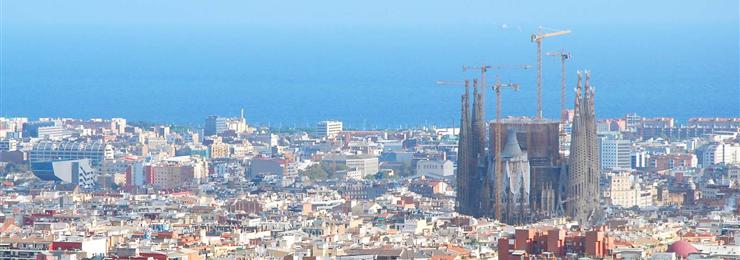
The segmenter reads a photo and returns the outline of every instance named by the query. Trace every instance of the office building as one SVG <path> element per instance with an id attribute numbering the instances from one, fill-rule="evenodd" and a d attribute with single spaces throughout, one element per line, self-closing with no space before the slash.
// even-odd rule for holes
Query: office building
<path id="1" fill-rule="evenodd" d="M 620 135 L 608 134 L 599 137 L 598 142 L 600 149 L 600 166 L 602 170 L 610 169 L 614 170 L 621 169 L 627 169 L 631 168 L 631 140 L 622 139 Z"/>
<path id="2" fill-rule="evenodd" d="M 708 145 L 704 150 L 702 163 L 706 166 L 720 164 L 740 164 L 740 143 L 733 143 L 717 142 Z"/>
<path id="3" fill-rule="evenodd" d="M 339 121 L 322 121 L 317 123 L 316 132 L 317 133 L 315 133 L 317 137 L 326 137 L 331 138 L 336 136 L 341 132 L 343 131 L 343 123 Z"/>
<path id="4" fill-rule="evenodd" d="M 35 121 L 31 122 L 27 122 L 23 124 L 23 137 L 29 137 L 47 139 L 61 139 L 64 135 L 64 130 L 63 126 L 59 123 L 54 121 Z"/>
<path id="5" fill-rule="evenodd" d="M 218 135 L 218 134 L 222 133 L 228 129 L 227 124 L 226 125 L 227 118 L 213 115 L 212 116 L 208 116 L 205 121 L 204 134 L 206 136 Z"/>
<path id="6" fill-rule="evenodd" d="M 230 118 L 213 115 L 212 116 L 208 116 L 205 120 L 204 135 L 207 136 L 218 135 L 228 131 L 228 132 L 239 133 L 248 133 L 252 131 L 247 124 L 242 110 L 240 117 L 236 118 Z"/>

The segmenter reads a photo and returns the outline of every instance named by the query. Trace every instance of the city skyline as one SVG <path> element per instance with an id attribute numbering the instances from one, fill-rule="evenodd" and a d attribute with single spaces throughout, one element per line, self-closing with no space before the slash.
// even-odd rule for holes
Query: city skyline
<path id="1" fill-rule="evenodd" d="M 462 2 L 408 0 L 290 2 L 138 0 L 0 1 L 0 260 L 345 260 L 589 259 L 701 260 L 740 259 L 740 23 L 737 0 L 697 1 L 577 1 L 528 2 L 475 0 Z"/>

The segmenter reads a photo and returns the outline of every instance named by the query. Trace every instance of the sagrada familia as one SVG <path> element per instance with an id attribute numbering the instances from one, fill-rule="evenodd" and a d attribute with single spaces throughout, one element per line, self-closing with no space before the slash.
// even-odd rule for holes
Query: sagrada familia
<path id="1" fill-rule="evenodd" d="M 585 83 L 582 88 L 583 73 L 578 72 L 569 157 L 560 152 L 560 137 L 563 133 L 559 121 L 537 118 L 508 118 L 498 123 L 503 130 L 496 139 L 496 121 L 486 125 L 484 110 L 484 92 L 474 80 L 472 107 L 468 86 L 462 96 L 461 119 L 458 150 L 456 211 L 462 214 L 478 217 L 490 217 L 509 224 L 522 224 L 550 217 L 565 216 L 585 226 L 593 225 L 599 222 L 601 218 L 599 199 L 599 153 L 597 143 L 594 103 L 594 91 L 589 82 L 591 73 L 585 71 Z M 499 163 L 493 163 L 499 155 Z M 497 171 L 495 165 L 500 165 L 501 169 Z M 497 140 L 503 145 L 496 145 Z"/>

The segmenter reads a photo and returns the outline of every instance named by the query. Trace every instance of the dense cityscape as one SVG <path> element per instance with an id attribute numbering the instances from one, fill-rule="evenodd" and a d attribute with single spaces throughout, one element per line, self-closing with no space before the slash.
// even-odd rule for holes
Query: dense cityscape
<path id="1" fill-rule="evenodd" d="M 531 117 L 502 117 L 500 138 L 496 138 L 497 121 L 468 120 L 468 112 L 475 114 L 484 97 L 474 98 L 473 111 L 467 111 L 469 94 L 463 94 L 461 126 L 367 131 L 344 129 L 341 121 L 330 120 L 317 122 L 314 128 L 282 130 L 251 126 L 245 117 L 208 116 L 201 128 L 149 123 L 129 123 L 125 118 L 97 119 L 0 117 L 0 160 L 2 164 L 0 259 L 469 259 L 574 258 L 665 259 L 736 259 L 740 251 L 740 206 L 740 118 L 693 118 L 681 123 L 670 117 L 649 118 L 629 113 L 622 118 L 594 119 L 587 80 L 575 110 L 566 110 L 561 121 Z M 495 157 L 495 146 L 501 150 L 499 161 Z"/>
<path id="2" fill-rule="evenodd" d="M 315 1 L 280 5 L 233 2 L 228 4 L 197 1 L 80 1 L 76 3 L 32 4 L 0 0 L 0 260 L 195 260 L 218 259 L 346 260 L 406 259 L 587 260 L 591 259 L 666 260 L 740 260 L 740 94 L 737 47 L 737 25 L 736 0 L 705 3 L 621 2 L 504 3 L 484 1 L 450 4 L 398 1 L 377 4 Z M 533 23 L 549 23 L 560 28 L 536 27 Z"/>

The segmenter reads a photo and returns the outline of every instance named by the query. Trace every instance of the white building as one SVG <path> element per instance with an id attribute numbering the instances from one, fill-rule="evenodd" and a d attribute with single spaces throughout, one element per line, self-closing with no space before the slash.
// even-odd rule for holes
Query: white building
<path id="1" fill-rule="evenodd" d="M 740 164 L 740 143 L 728 143 L 720 142 L 708 145 L 703 154 L 703 166 L 708 166 L 714 164 Z"/>
<path id="2" fill-rule="evenodd" d="M 322 161 L 327 163 L 331 163 L 342 164 L 352 169 L 362 172 L 362 176 L 366 176 L 375 174 L 379 172 L 379 160 L 377 157 L 368 155 L 329 155 L 324 157 Z"/>
<path id="3" fill-rule="evenodd" d="M 447 160 L 442 161 L 440 160 L 422 160 L 417 162 L 416 169 L 416 176 L 425 176 L 440 179 L 447 178 L 451 178 L 454 174 L 454 162 Z"/>
<path id="4" fill-rule="evenodd" d="M 631 153 L 631 168 L 635 169 L 639 168 L 643 168 L 647 167 L 647 162 L 649 157 L 646 151 L 636 151 Z"/>
<path id="5" fill-rule="evenodd" d="M 621 172 L 617 172 L 609 173 L 610 180 L 609 187 L 606 191 L 606 196 L 610 199 L 611 205 L 626 208 L 635 207 L 645 207 L 653 205 L 653 189 L 650 187 L 642 187 L 637 177 L 631 174 L 630 172 L 623 171 Z"/>
<path id="6" fill-rule="evenodd" d="M 343 123 L 340 121 L 322 121 L 317 123 L 316 134 L 316 136 L 321 137 L 334 137 L 338 134 L 343 131 Z"/>
<path id="7" fill-rule="evenodd" d="M 29 161 L 36 162 L 66 160 L 90 159 L 93 164 L 98 165 L 104 160 L 109 159 L 113 159 L 114 152 L 111 145 L 99 141 L 93 142 L 79 142 L 65 141 L 61 142 L 47 141 L 41 141 L 33 146 L 29 154 Z"/>
<path id="8" fill-rule="evenodd" d="M 31 169 L 35 176 L 45 181 L 53 181 L 68 184 L 76 184 L 85 187 L 91 187 L 94 185 L 95 173 L 93 169 L 90 165 L 90 160 L 86 159 L 82 159 L 80 160 L 52 161 L 31 163 Z"/>
<path id="9" fill-rule="evenodd" d="M 600 165 L 602 170 L 615 169 L 631 169 L 631 141 L 623 139 L 617 135 L 606 135 L 599 138 L 600 156 Z"/>

